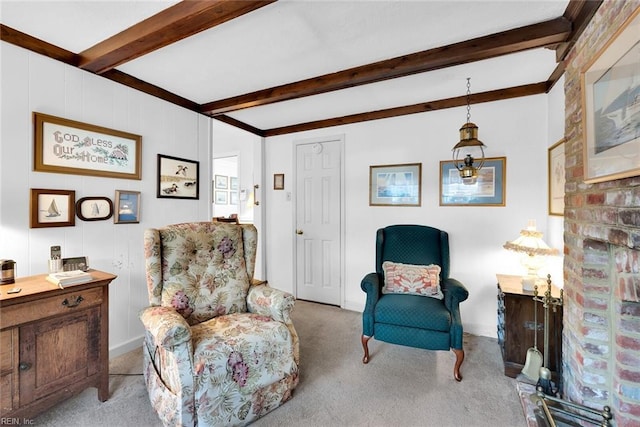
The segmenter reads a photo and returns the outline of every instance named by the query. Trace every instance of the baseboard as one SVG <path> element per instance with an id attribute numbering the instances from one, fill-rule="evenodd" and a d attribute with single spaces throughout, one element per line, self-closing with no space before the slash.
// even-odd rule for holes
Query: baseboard
<path id="1" fill-rule="evenodd" d="M 342 308 L 346 310 L 348 310 L 362 313 L 364 310 L 365 306 L 362 302 L 358 302 L 350 301 L 346 300 Z"/>
<path id="2" fill-rule="evenodd" d="M 142 346 L 144 340 L 144 336 L 141 336 L 130 340 L 126 342 L 113 347 L 110 347 L 109 352 L 109 360 L 136 349 Z"/>

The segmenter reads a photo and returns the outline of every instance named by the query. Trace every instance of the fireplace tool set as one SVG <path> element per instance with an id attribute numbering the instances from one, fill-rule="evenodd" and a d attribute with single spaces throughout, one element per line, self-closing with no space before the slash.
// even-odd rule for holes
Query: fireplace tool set
<path id="1" fill-rule="evenodd" d="M 544 309 L 544 357 L 543 366 L 539 368 L 538 380 L 535 393 L 530 396 L 538 408 L 535 412 L 537 422 L 539 426 L 555 427 L 560 426 L 582 426 L 588 423 L 605 427 L 611 426 L 612 414 L 609 406 L 604 406 L 601 411 L 579 404 L 567 401 L 559 397 L 561 390 L 561 386 L 556 387 L 552 380 L 552 376 L 549 367 L 549 354 L 550 310 L 555 311 L 563 305 L 563 292 L 561 288 L 559 297 L 551 297 L 551 276 L 547 274 L 547 286 L 543 296 L 539 295 L 537 286 L 534 287 L 533 303 L 542 302 Z M 557 377 L 560 385 L 562 380 L 561 365 L 557 356 L 555 368 L 559 371 Z M 527 374 L 526 369 L 528 364 L 524 363 L 523 374 Z M 534 348 L 537 352 L 536 344 L 534 340 Z M 537 334 L 537 319 L 536 321 L 536 336 Z"/>

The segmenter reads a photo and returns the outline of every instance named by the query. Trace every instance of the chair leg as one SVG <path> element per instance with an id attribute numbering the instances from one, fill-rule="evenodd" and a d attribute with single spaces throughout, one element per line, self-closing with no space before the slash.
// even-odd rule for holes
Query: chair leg
<path id="1" fill-rule="evenodd" d="M 364 351 L 363 364 L 367 364 L 369 360 L 369 355 L 368 342 L 371 338 L 371 337 L 364 335 L 362 335 L 361 340 Z"/>
<path id="2" fill-rule="evenodd" d="M 452 349 L 456 356 L 456 361 L 454 367 L 454 377 L 456 381 L 460 382 L 462 379 L 462 377 L 460 373 L 460 368 L 464 360 L 464 350 L 462 349 Z"/>

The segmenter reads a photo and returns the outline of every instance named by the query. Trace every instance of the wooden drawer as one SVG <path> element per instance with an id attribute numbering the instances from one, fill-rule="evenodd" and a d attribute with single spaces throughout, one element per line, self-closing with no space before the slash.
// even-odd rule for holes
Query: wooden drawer
<path id="1" fill-rule="evenodd" d="M 37 301 L 11 305 L 3 308 L 2 319 L 2 327 L 5 328 L 57 315 L 69 313 L 75 310 L 79 310 L 96 305 L 100 304 L 102 300 L 103 291 L 102 287 L 98 287 L 74 292 L 74 291 L 46 298 L 41 299 Z"/>

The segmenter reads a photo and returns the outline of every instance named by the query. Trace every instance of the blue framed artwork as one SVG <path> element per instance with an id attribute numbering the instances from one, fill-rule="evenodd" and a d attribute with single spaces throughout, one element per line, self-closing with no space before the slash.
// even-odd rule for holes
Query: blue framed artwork
<path id="1" fill-rule="evenodd" d="M 506 202 L 506 157 L 486 158 L 483 166 L 478 172 L 478 177 L 475 183 L 471 184 L 464 184 L 453 161 L 440 161 L 440 206 L 505 206 Z"/>
<path id="2" fill-rule="evenodd" d="M 382 165 L 370 166 L 369 181 L 369 206 L 421 206 L 421 163 L 408 164 Z"/>

